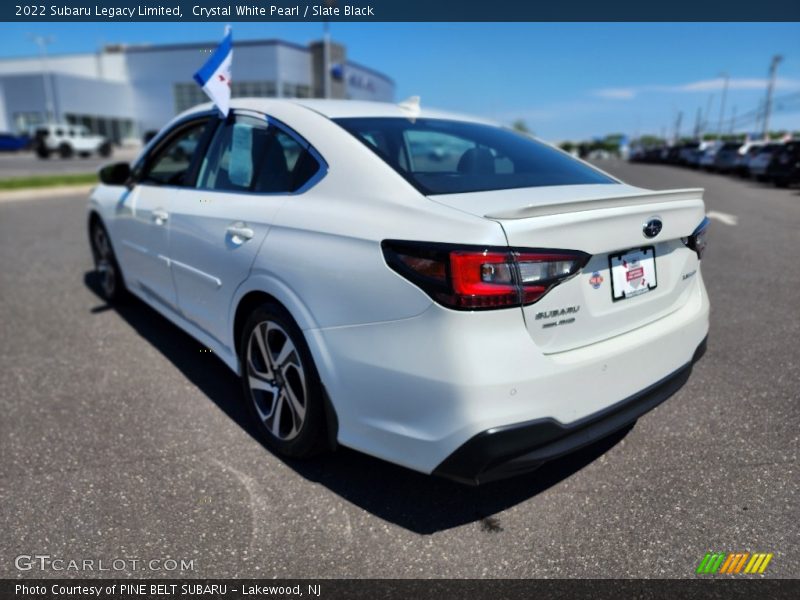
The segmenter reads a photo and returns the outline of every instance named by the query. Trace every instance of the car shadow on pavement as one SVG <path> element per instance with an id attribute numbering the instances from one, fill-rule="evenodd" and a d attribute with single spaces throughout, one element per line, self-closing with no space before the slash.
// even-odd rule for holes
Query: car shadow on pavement
<path id="1" fill-rule="evenodd" d="M 495 514 L 532 498 L 568 478 L 601 456 L 624 438 L 633 426 L 624 429 L 577 452 L 546 464 L 533 473 L 473 487 L 422 474 L 340 446 L 336 452 L 301 461 L 276 457 L 302 477 L 325 487 L 342 498 L 382 519 L 419 534 L 429 534 L 474 522 L 487 535 L 503 532 L 503 523 Z M 197 360 L 196 353 L 188 349 L 201 346 L 198 342 L 138 299 L 131 298 L 114 308 L 104 304 L 89 309 L 93 315 L 113 309 L 136 331 L 176 367 L 232 420 L 270 452 L 264 445 L 245 408 L 239 378 L 215 357 L 209 355 L 207 360 Z M 85 285 L 102 301 L 98 278 L 94 272 L 87 272 L 84 278 Z"/>

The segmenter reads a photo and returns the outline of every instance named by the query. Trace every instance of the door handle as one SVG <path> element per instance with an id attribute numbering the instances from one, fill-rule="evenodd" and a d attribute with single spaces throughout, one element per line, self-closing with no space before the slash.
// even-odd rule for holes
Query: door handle
<path id="1" fill-rule="evenodd" d="M 254 231 L 243 223 L 239 222 L 231 225 L 226 228 L 226 232 L 231 236 L 231 241 L 237 244 L 241 244 L 253 238 L 254 236 Z"/>
<path id="2" fill-rule="evenodd" d="M 152 218 L 156 225 L 163 225 L 167 222 L 169 215 L 165 210 L 161 209 L 156 209 L 152 211 Z"/>

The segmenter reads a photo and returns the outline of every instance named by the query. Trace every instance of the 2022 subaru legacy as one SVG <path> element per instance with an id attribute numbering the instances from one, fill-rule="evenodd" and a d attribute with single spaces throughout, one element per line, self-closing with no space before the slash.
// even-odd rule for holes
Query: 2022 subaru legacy
<path id="1" fill-rule="evenodd" d="M 703 353 L 710 309 L 700 269 L 708 225 L 700 189 L 651 191 L 629 185 L 536 139 L 481 119 L 420 108 L 413 102 L 398 105 L 355 101 L 239 99 L 225 120 L 208 104 L 180 114 L 149 143 L 132 166 L 120 162 L 103 168 L 88 205 L 89 238 L 103 293 L 110 302 L 132 293 L 199 341 L 241 377 L 246 402 L 268 446 L 279 454 L 299 458 L 340 444 L 416 470 L 474 484 L 524 472 L 621 429 L 667 398 L 686 381 L 694 361 Z"/>

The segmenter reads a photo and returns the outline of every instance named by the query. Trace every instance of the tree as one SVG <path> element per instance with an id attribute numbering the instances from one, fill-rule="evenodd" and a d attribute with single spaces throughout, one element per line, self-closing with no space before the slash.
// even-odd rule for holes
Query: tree
<path id="1" fill-rule="evenodd" d="M 656 136 L 648 135 L 642 135 L 638 140 L 639 145 L 646 147 L 655 147 L 664 145 L 665 141 L 661 138 Z"/>
<path id="2" fill-rule="evenodd" d="M 526 123 L 523 119 L 516 119 L 512 124 L 512 128 L 516 131 L 524 134 L 533 135 L 533 134 L 528 127 Z"/>

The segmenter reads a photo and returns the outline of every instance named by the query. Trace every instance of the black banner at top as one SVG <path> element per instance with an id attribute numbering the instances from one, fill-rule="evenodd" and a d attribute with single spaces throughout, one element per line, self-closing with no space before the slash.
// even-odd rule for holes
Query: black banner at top
<path id="1" fill-rule="evenodd" d="M 393 21 L 416 22 L 434 21 L 445 22 L 587 21 L 598 22 L 665 21 L 702 22 L 762 21 L 800 21 L 800 0 L 671 0 L 667 2 L 635 0 L 491 0 L 318 0 L 313 2 L 304 0 L 219 0 L 210 2 L 206 0 L 112 0 L 108 1 L 62 0 L 39 3 L 23 3 L 18 1 L 0 4 L 0 21 L 12 22 L 71 21 L 75 22 L 100 21 L 236 22 L 241 21 L 288 22 L 317 21 L 384 22 Z"/>

